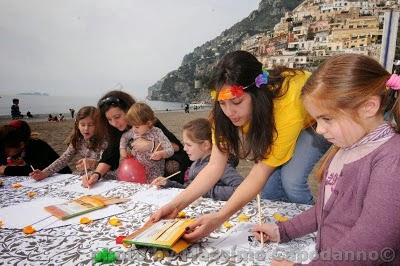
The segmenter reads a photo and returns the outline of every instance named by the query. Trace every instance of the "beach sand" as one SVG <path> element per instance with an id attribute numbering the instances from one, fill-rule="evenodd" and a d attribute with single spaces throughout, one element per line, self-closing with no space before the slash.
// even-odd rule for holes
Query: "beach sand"
<path id="1" fill-rule="evenodd" d="M 70 116 L 66 116 L 66 121 L 58 122 L 47 122 L 43 116 L 30 120 L 26 120 L 30 125 L 33 132 L 38 133 L 38 137 L 44 140 L 52 146 L 56 152 L 60 155 L 64 152 L 67 146 L 66 140 L 73 129 L 73 121 Z M 182 141 L 181 130 L 183 125 L 189 121 L 198 118 L 207 118 L 210 110 L 204 111 L 193 111 L 185 114 L 183 110 L 181 111 L 157 112 L 156 115 L 159 120 L 173 133 Z M 241 160 L 237 169 L 245 177 L 249 172 L 253 163 L 245 160 Z M 318 186 L 313 178 L 309 178 L 310 187 L 314 195 L 315 195 Z M 0 125 L 6 124 L 9 120 L 4 117 L 0 117 Z M 71 169 L 74 169 L 74 161 L 80 158 L 76 158 L 70 165 Z"/>

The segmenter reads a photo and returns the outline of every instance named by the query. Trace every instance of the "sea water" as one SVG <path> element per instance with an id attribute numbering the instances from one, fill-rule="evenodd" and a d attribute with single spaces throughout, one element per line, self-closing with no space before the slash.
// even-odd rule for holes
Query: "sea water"
<path id="1" fill-rule="evenodd" d="M 32 115 L 43 114 L 50 114 L 69 113 L 69 109 L 72 108 L 77 112 L 81 107 L 91 105 L 96 106 L 98 98 L 83 97 L 75 96 L 50 96 L 28 95 L 0 95 L 0 116 L 9 116 L 11 113 L 12 98 L 19 98 L 19 109 L 24 116 L 29 110 Z M 148 101 L 144 101 L 151 106 L 154 111 L 179 110 L 184 108 L 184 103 L 159 101 Z"/>

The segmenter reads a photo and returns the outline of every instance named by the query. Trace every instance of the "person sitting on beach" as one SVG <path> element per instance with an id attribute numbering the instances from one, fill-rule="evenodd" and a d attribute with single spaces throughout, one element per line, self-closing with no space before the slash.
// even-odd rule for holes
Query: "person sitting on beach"
<path id="1" fill-rule="evenodd" d="M 33 116 L 29 110 L 26 115 L 27 115 L 28 118 L 33 118 Z"/>
<path id="2" fill-rule="evenodd" d="M 175 181 L 168 180 L 163 177 L 159 177 L 152 182 L 153 185 L 164 188 L 172 187 L 179 188 L 186 188 L 195 178 L 200 171 L 209 163 L 212 147 L 212 134 L 210 122 L 204 118 L 198 118 L 187 123 L 183 126 L 182 137 L 183 137 L 184 149 L 188 154 L 189 157 L 193 162 L 188 172 L 188 183 L 184 184 L 183 185 Z M 228 200 L 235 190 L 242 182 L 243 178 L 232 165 L 228 163 L 220 180 L 207 192 L 202 196 L 215 199 L 216 200 Z"/>
<path id="3" fill-rule="evenodd" d="M 88 180 L 82 177 L 84 187 L 86 187 L 95 183 L 102 177 L 107 174 L 106 178 L 116 178 L 116 170 L 119 164 L 120 153 L 119 149 L 121 135 L 130 128 L 126 119 L 125 114 L 136 101 L 128 94 L 122 91 L 110 91 L 103 96 L 98 102 L 98 106 L 101 116 L 101 121 L 107 130 L 107 137 L 108 147 L 103 153 L 94 173 L 89 176 Z M 165 160 L 165 176 L 174 173 L 180 170 L 181 174 L 174 177 L 176 181 L 183 183 L 184 172 L 190 165 L 190 161 L 187 155 L 183 150 L 183 146 L 179 140 L 157 119 L 153 126 L 160 128 L 170 141 L 174 149 L 174 155 Z M 151 151 L 154 147 L 154 142 L 143 139 L 136 139 L 131 145 L 136 151 L 141 152 Z"/>
<path id="4" fill-rule="evenodd" d="M 41 139 L 31 137 L 31 129 L 27 122 L 20 120 L 12 120 L 8 125 L 3 125 L 0 129 L 0 175 L 13 176 L 27 176 L 35 169 L 44 169 L 59 158 L 58 154 L 53 150 L 51 146 Z M 71 169 L 67 166 L 59 171 L 59 173 L 71 173 Z"/>
<path id="5" fill-rule="evenodd" d="M 171 143 L 162 131 L 162 130 L 154 126 L 154 125 L 157 120 L 152 109 L 146 103 L 137 102 L 131 106 L 126 115 L 126 119 L 131 127 L 131 129 L 123 134 L 120 141 L 120 161 L 128 157 L 133 156 L 144 166 L 148 183 L 149 183 L 158 177 L 164 175 L 165 159 L 173 155 L 174 151 Z M 132 145 L 136 139 L 144 139 L 153 142 L 153 149 L 145 151 L 137 151 Z"/>
<path id="6" fill-rule="evenodd" d="M 58 120 L 61 122 L 62 121 L 64 121 L 64 116 L 61 112 L 58 116 Z"/>
<path id="7" fill-rule="evenodd" d="M 11 115 L 12 119 L 22 119 L 23 117 L 23 116 L 20 111 L 19 106 L 19 99 L 15 98 L 12 100 L 13 104 L 11 107 Z"/>
<path id="8" fill-rule="evenodd" d="M 253 231 L 257 239 L 261 238 L 261 232 L 267 241 L 284 243 L 297 238 L 317 231 L 316 257 L 309 265 L 400 265 L 400 219 L 400 104 L 399 97 L 391 107 L 397 125 L 395 127 L 384 120 L 384 112 L 390 90 L 400 90 L 400 76 L 388 73 L 376 60 L 368 56 L 353 54 L 342 54 L 328 59 L 314 72 L 302 90 L 302 99 L 307 110 L 316 120 L 316 132 L 334 144 L 316 171 L 320 182 L 318 198 L 315 206 L 287 221 L 276 224 L 263 224 L 254 226 Z M 275 265 L 295 265 L 289 261 L 278 261 Z M 354 258 L 354 254 L 368 254 L 360 260 Z M 389 254 L 389 256 L 378 256 L 378 254 Z"/>
<path id="9" fill-rule="evenodd" d="M 68 165 L 69 162 L 77 155 L 83 159 L 77 160 L 76 167 L 78 174 L 85 174 L 85 167 L 84 163 L 86 163 L 85 158 L 92 159 L 87 161 L 86 169 L 91 173 L 96 167 L 96 163 L 100 158 L 101 154 L 107 146 L 99 125 L 99 112 L 94 106 L 85 106 L 78 111 L 74 125 L 74 128 L 70 136 L 67 150 L 54 162 L 43 170 L 37 169 L 29 174 L 36 180 L 41 180 L 50 176 L 57 172 L 61 169 Z"/>

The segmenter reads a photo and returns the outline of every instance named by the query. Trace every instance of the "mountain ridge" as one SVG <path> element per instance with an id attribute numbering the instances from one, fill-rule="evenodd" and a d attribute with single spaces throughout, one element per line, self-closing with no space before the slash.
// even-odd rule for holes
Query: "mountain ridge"
<path id="1" fill-rule="evenodd" d="M 148 88 L 148 99 L 153 100 L 186 102 L 201 101 L 207 101 L 209 98 L 209 91 L 207 87 L 209 80 L 211 70 L 222 56 L 228 52 L 240 49 L 243 40 L 258 33 L 272 31 L 274 26 L 287 11 L 291 11 L 300 4 L 303 0 L 291 0 L 287 1 L 277 0 L 261 0 L 257 10 L 252 11 L 249 16 L 238 22 L 228 29 L 224 30 L 220 35 L 213 39 L 196 48 L 190 53 L 184 56 L 180 67 L 172 71 L 167 74 L 154 84 Z"/>

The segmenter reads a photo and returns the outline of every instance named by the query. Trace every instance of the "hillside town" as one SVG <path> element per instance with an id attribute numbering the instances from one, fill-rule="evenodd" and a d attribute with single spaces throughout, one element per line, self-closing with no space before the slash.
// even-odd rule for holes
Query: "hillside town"
<path id="1" fill-rule="evenodd" d="M 270 68 L 274 65 L 285 65 L 289 67 L 312 68 L 317 67 L 325 58 L 338 53 L 358 53 L 368 55 L 379 59 L 382 40 L 385 10 L 399 10 L 400 0 L 392 1 L 372 0 L 368 1 L 342 0 L 306 0 L 292 11 L 286 13 L 275 26 L 273 31 L 254 35 L 244 41 L 241 48 L 256 55 L 266 68 Z"/>

